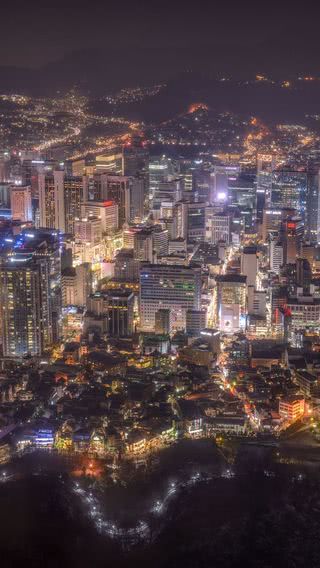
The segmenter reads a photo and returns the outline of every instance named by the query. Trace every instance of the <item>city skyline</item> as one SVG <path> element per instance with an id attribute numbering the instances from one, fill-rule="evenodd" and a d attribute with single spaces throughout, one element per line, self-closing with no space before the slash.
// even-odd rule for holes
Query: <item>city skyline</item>
<path id="1" fill-rule="evenodd" d="M 0 567 L 105 568 L 105 564 L 161 568 L 257 568 L 316 568 L 320 565 L 319 522 L 320 406 L 320 80 L 317 9 L 281 5 L 235 5 L 201 2 L 190 7 L 181 2 L 76 3 L 6 3 L 1 12 L 0 65 Z"/>

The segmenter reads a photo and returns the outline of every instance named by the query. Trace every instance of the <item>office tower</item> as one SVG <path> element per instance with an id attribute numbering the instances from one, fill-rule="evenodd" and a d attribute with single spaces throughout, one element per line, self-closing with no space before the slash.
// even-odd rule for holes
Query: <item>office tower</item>
<path id="1" fill-rule="evenodd" d="M 153 214 L 155 217 L 159 218 L 160 214 L 161 206 L 163 202 L 172 202 L 173 204 L 182 199 L 184 183 L 181 177 L 158 182 L 157 186 L 153 194 L 152 202 L 151 202 Z"/>
<path id="2" fill-rule="evenodd" d="M 241 273 L 247 277 L 247 286 L 251 286 L 256 287 L 256 281 L 258 269 L 258 265 L 257 248 L 253 246 L 247 246 L 249 247 L 244 247 L 241 253 Z"/>
<path id="3" fill-rule="evenodd" d="M 205 239 L 205 217 L 206 203 L 202 203 L 188 203 L 187 210 L 187 238 L 188 242 L 196 242 L 198 241 L 203 242 Z"/>
<path id="4" fill-rule="evenodd" d="M 284 265 L 292 263 L 295 264 L 298 255 L 299 245 L 299 239 L 298 230 L 299 224 L 298 220 L 290 217 L 285 219 L 281 222 L 280 233 L 280 240 L 283 246 L 283 261 Z"/>
<path id="5" fill-rule="evenodd" d="M 159 309 L 155 314 L 155 333 L 158 334 L 169 335 L 172 331 L 172 315 L 170 310 L 168 309 Z"/>
<path id="6" fill-rule="evenodd" d="M 136 216 L 143 217 L 144 206 L 148 204 L 149 182 L 149 152 L 147 148 L 140 137 L 133 137 L 131 142 L 124 146 L 122 152 L 122 175 L 134 178 L 140 182 L 139 186 L 141 190 L 139 193 L 139 203 L 142 199 L 142 208 L 140 203 L 139 205 L 139 215 L 133 213 L 133 218 Z M 137 200 L 135 194 L 135 190 L 132 191 L 132 200 L 134 204 Z"/>
<path id="7" fill-rule="evenodd" d="M 271 286 L 269 294 L 270 294 L 271 318 L 271 324 L 274 325 L 281 326 L 283 323 L 282 310 L 286 307 L 288 298 L 288 290 L 286 286 L 274 285 Z"/>
<path id="8" fill-rule="evenodd" d="M 50 306 L 51 313 L 50 318 L 52 322 L 52 338 L 53 342 L 59 341 L 61 334 L 61 238 L 55 231 L 47 230 L 34 230 L 26 229 L 20 235 L 18 240 L 22 243 L 23 248 L 21 249 L 25 254 L 29 253 L 36 262 L 45 263 L 47 267 L 49 278 Z M 16 254 L 19 254 L 19 243 L 17 243 Z"/>
<path id="9" fill-rule="evenodd" d="M 92 284 L 91 265 L 88 263 L 84 263 L 73 268 L 67 268 L 63 270 L 61 279 L 62 297 L 62 305 L 66 306 L 70 305 L 85 306 L 92 289 Z"/>
<path id="10" fill-rule="evenodd" d="M 65 233 L 65 221 L 64 198 L 64 171 L 54 171 L 53 173 L 45 174 L 39 174 L 39 200 L 40 222 L 40 227 L 59 230 Z"/>
<path id="11" fill-rule="evenodd" d="M 186 332 L 188 336 L 193 337 L 201 337 L 201 331 L 205 329 L 207 324 L 207 314 L 205 310 L 187 310 L 186 315 Z"/>
<path id="12" fill-rule="evenodd" d="M 250 285 L 247 292 L 247 309 L 248 315 L 252 315 L 256 316 L 265 317 L 266 315 L 266 291 L 259 291 L 254 288 L 254 286 Z"/>
<path id="13" fill-rule="evenodd" d="M 81 206 L 81 218 L 88 218 L 86 219 L 96 218 L 100 219 L 102 233 L 111 234 L 119 228 L 119 209 L 118 205 L 113 201 L 90 201 L 84 202 Z"/>
<path id="14" fill-rule="evenodd" d="M 173 327 L 176 329 L 185 329 L 186 321 L 186 311 L 189 309 L 200 309 L 201 279 L 201 274 L 199 270 L 177 265 L 172 266 L 166 265 L 150 265 L 142 268 L 140 272 L 140 321 L 141 329 L 147 331 L 153 331 L 155 326 L 155 314 L 160 309 L 171 309 L 173 318 Z"/>
<path id="15" fill-rule="evenodd" d="M 173 230 L 175 238 L 181 238 L 187 241 L 188 227 L 188 202 L 184 201 L 180 201 L 174 205 L 173 212 Z"/>
<path id="16" fill-rule="evenodd" d="M 134 248 L 134 244 L 135 234 L 141 231 L 141 227 L 136 226 L 132 227 L 131 225 L 131 227 L 123 229 L 122 233 L 123 235 L 123 247 L 127 249 L 132 249 Z"/>
<path id="17" fill-rule="evenodd" d="M 307 294 L 310 290 L 310 286 L 312 278 L 312 273 L 309 261 L 303 258 L 296 258 L 296 280 L 297 286 L 301 287 Z"/>
<path id="18" fill-rule="evenodd" d="M 272 208 L 278 209 L 287 208 L 291 208 L 296 209 L 298 215 L 303 219 L 305 219 L 307 201 L 307 172 L 280 170 L 273 172 L 272 177 L 271 204 Z"/>
<path id="19" fill-rule="evenodd" d="M 228 333 L 233 334 L 245 329 L 246 319 L 246 276 L 235 274 L 227 274 L 225 275 L 220 275 L 216 277 L 216 283 L 217 287 L 216 292 L 216 304 L 215 315 L 217 324 L 220 330 L 224 333 Z"/>
<path id="20" fill-rule="evenodd" d="M 320 230 L 320 178 L 319 171 L 314 171 L 316 172 L 309 171 L 307 177 L 307 187 L 306 210 L 306 217 L 305 221 L 306 235 L 311 241 L 315 243 L 319 242 Z"/>
<path id="21" fill-rule="evenodd" d="M 208 216 L 207 214 L 206 229 L 206 241 L 212 244 L 217 244 L 222 241 L 229 245 L 231 240 L 231 216 L 225 212 L 220 214 L 215 214 Z"/>
<path id="22" fill-rule="evenodd" d="M 280 272 L 280 268 L 282 267 L 283 263 L 283 245 L 279 242 L 280 241 L 276 238 L 270 240 L 269 247 L 270 270 L 279 276 Z"/>
<path id="23" fill-rule="evenodd" d="M 137 260 L 152 262 L 153 260 L 153 244 L 152 231 L 149 229 L 144 229 L 134 234 L 134 258 Z"/>
<path id="24" fill-rule="evenodd" d="M 3 353 L 5 357 L 20 358 L 28 354 L 34 356 L 41 355 L 46 347 L 50 346 L 52 342 L 52 325 L 50 299 L 50 288 L 48 264 L 45 260 L 35 260 L 29 255 L 17 255 L 3 261 L 0 267 L 0 295 L 2 310 L 2 318 L 1 323 L 2 331 Z"/>
<path id="25" fill-rule="evenodd" d="M 316 245 L 309 242 L 307 242 L 301 241 L 300 246 L 299 253 L 299 257 L 301 258 L 305 258 L 309 263 L 311 267 L 313 267 L 315 259 L 316 259 L 316 249 L 317 251 Z"/>
<path id="26" fill-rule="evenodd" d="M 200 202 L 204 202 L 208 204 L 212 203 L 213 198 L 214 178 L 214 174 L 210 170 L 206 170 L 203 168 L 195 169 L 193 173 L 193 192 L 196 200 Z"/>
<path id="27" fill-rule="evenodd" d="M 206 230 L 206 203 L 190 202 L 183 200 L 175 203 L 173 210 L 173 218 L 175 238 L 182 238 L 190 242 L 204 241 Z"/>
<path id="28" fill-rule="evenodd" d="M 261 230 L 261 234 L 263 242 L 267 242 L 271 234 L 278 233 L 281 225 L 282 213 L 280 209 L 263 209 L 263 220 Z"/>
<path id="29" fill-rule="evenodd" d="M 17 187 L 12 187 L 11 192 L 11 204 L 12 220 L 16 221 L 27 222 L 32 221 L 32 211 L 31 190 L 31 186 L 19 186 Z"/>
<path id="30" fill-rule="evenodd" d="M 115 259 L 115 280 L 120 281 L 139 282 L 140 266 L 140 262 L 134 257 L 134 253 L 133 249 L 126 249 L 124 248 L 117 252 Z"/>
<path id="31" fill-rule="evenodd" d="M 147 228 L 134 232 L 134 257 L 139 260 L 153 262 L 158 257 L 168 254 L 168 230 L 163 230 L 160 225 Z"/>
<path id="32" fill-rule="evenodd" d="M 168 180 L 170 176 L 173 177 L 177 173 L 175 169 L 174 165 L 171 159 L 163 155 L 158 157 L 150 158 L 149 165 L 149 199 L 152 200 L 159 186 L 159 183 L 164 182 Z"/>
<path id="33" fill-rule="evenodd" d="M 82 177 L 66 176 L 64 171 L 56 170 L 52 173 L 46 174 L 43 173 L 39 174 L 39 199 L 40 221 L 41 227 L 48 228 L 57 229 L 63 232 L 74 234 L 74 225 L 75 219 L 80 217 L 81 213 L 81 206 L 82 202 L 87 200 L 87 196 L 84 190 L 84 183 Z"/>
<path id="34" fill-rule="evenodd" d="M 258 221 L 262 222 L 262 213 L 265 208 L 269 208 L 271 203 L 272 181 L 272 173 L 276 166 L 275 157 L 271 155 L 265 154 L 258 154 L 257 157 L 257 217 Z"/>
<path id="35" fill-rule="evenodd" d="M 156 257 L 160 257 L 168 254 L 168 249 L 169 237 L 167 229 L 163 229 L 159 226 L 155 225 L 152 229 L 152 242 L 153 252 Z"/>
<path id="36" fill-rule="evenodd" d="M 91 263 L 83 263 L 83 264 L 76 266 L 75 270 L 76 274 L 76 283 L 75 281 L 76 288 L 76 292 L 75 297 L 76 301 L 76 305 L 85 306 L 87 299 L 91 292 L 92 284 L 92 280 Z"/>
<path id="37" fill-rule="evenodd" d="M 76 294 L 76 272 L 75 268 L 69 267 L 62 270 L 61 280 L 62 302 L 62 306 L 64 307 L 72 305 L 76 305 L 76 298 L 75 300 Z"/>
<path id="38" fill-rule="evenodd" d="M 81 205 L 83 201 L 87 201 L 87 195 L 84 195 L 84 186 L 82 177 L 68 176 L 64 176 L 64 184 L 63 188 L 64 196 L 65 225 L 65 232 L 67 233 L 74 234 L 74 227 L 75 219 L 80 217 L 81 213 Z"/>
<path id="39" fill-rule="evenodd" d="M 79 240 L 87 244 L 93 245 L 97 245 L 101 243 L 102 239 L 102 234 L 101 219 L 94 217 L 90 217 L 77 220 L 75 220 L 74 225 L 74 233 L 75 239 Z"/>
<path id="40" fill-rule="evenodd" d="M 133 291 L 121 289 L 114 289 L 103 292 L 99 291 L 90 295 L 87 301 L 87 328 L 98 329 L 108 334 L 112 337 L 127 337 L 132 335 L 134 323 L 134 296 Z"/>
<path id="41" fill-rule="evenodd" d="M 124 290 L 120 289 L 118 290 L 109 290 L 107 295 L 106 306 L 107 326 L 108 334 L 112 337 L 124 337 L 131 336 L 133 332 L 134 293 L 129 290 Z"/>
<path id="42" fill-rule="evenodd" d="M 145 183 L 143 179 L 135 178 L 131 178 L 131 186 L 130 201 L 131 205 L 130 218 L 131 219 L 136 222 L 141 222 L 144 217 L 144 207 L 146 191 L 145 188 Z"/>
<path id="43" fill-rule="evenodd" d="M 228 200 L 229 195 L 228 176 L 227 172 L 216 168 L 214 168 L 213 185 L 212 192 L 210 203 L 215 205 L 220 204 L 226 204 Z"/>
<path id="44" fill-rule="evenodd" d="M 102 180 L 102 199 L 116 203 L 118 206 L 118 222 L 119 228 L 122 228 L 124 223 L 130 221 L 131 217 L 131 201 L 132 179 L 125 176 L 105 175 Z"/>

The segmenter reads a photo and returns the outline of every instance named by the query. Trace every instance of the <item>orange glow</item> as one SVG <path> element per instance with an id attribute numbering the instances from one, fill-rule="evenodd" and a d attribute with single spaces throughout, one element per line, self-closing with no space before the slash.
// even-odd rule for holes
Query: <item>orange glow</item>
<path id="1" fill-rule="evenodd" d="M 209 109 L 209 108 L 206 104 L 202 103 L 194 103 L 189 107 L 188 112 L 189 114 L 193 113 L 199 110 L 204 110 L 208 111 Z"/>

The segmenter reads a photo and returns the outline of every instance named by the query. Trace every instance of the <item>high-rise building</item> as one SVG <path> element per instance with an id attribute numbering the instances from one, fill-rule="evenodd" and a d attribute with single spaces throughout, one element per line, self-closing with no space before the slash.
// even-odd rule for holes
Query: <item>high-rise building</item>
<path id="1" fill-rule="evenodd" d="M 295 209 L 300 217 L 304 220 L 306 215 L 307 195 L 307 173 L 302 171 L 292 171 L 280 170 L 272 172 L 272 181 L 271 204 L 272 208 L 278 209 L 287 208 L 287 207 Z"/>
<path id="2" fill-rule="evenodd" d="M 183 178 L 179 177 L 171 178 L 165 181 L 159 181 L 154 191 L 152 201 L 152 209 L 154 216 L 159 217 L 162 203 L 167 202 L 171 202 L 174 204 L 182 199 L 184 185 Z"/>
<path id="3" fill-rule="evenodd" d="M 282 213 L 281 209 L 263 209 L 262 219 L 263 219 L 261 228 L 262 238 L 263 242 L 267 242 L 267 241 L 271 234 L 278 233 L 281 225 Z"/>
<path id="4" fill-rule="evenodd" d="M 75 238 L 85 243 L 92 245 L 96 245 L 101 243 L 102 238 L 102 234 L 101 219 L 94 217 L 88 217 L 90 218 L 76 219 L 74 223 L 74 234 Z"/>
<path id="5" fill-rule="evenodd" d="M 206 241 L 212 244 L 216 244 L 223 240 L 227 245 L 230 244 L 231 238 L 231 216 L 225 212 L 220 214 L 214 214 L 207 218 L 206 225 Z"/>
<path id="6" fill-rule="evenodd" d="M 74 234 L 74 225 L 75 219 L 81 217 L 81 206 L 82 202 L 87 200 L 87 198 L 82 177 L 66 176 L 64 171 L 56 170 L 52 173 L 46 174 L 43 173 L 39 174 L 39 199 L 40 221 L 40 226 L 46 228 L 57 229 L 63 232 Z"/>
<path id="7" fill-rule="evenodd" d="M 134 204 L 139 204 L 139 215 L 137 212 L 133 212 L 133 218 L 136 216 L 143 217 L 144 205 L 148 205 L 149 179 L 149 152 L 142 140 L 138 137 L 133 137 L 130 143 L 126 144 L 123 148 L 122 155 L 122 175 L 134 178 L 140 182 L 132 191 L 132 206 L 134 210 L 138 207 Z M 136 194 L 139 187 L 139 200 Z M 142 202 L 142 208 L 141 205 L 141 200 Z"/>
<path id="8" fill-rule="evenodd" d="M 252 286 L 248 286 L 247 301 L 247 309 L 248 315 L 252 315 L 256 316 L 265 317 L 266 315 L 266 292 L 264 291 L 257 290 Z"/>
<path id="9" fill-rule="evenodd" d="M 34 356 L 41 355 L 46 347 L 52 343 L 52 314 L 50 302 L 50 285 L 48 263 L 40 258 L 36 260 L 29 255 L 15 255 L 5 260 L 0 267 L 0 294 L 2 310 L 1 324 L 2 330 L 2 345 L 4 357 L 20 358 L 28 354 Z"/>
<path id="10" fill-rule="evenodd" d="M 153 226 L 152 235 L 152 244 L 153 252 L 156 257 L 160 257 L 168 254 L 169 245 L 168 247 L 169 240 L 168 231 L 167 229 L 163 229 L 159 226 Z"/>
<path id="11" fill-rule="evenodd" d="M 171 310 L 167 309 L 159 309 L 155 314 L 155 333 L 158 334 L 167 335 L 171 333 L 172 331 L 172 317 Z"/>
<path id="12" fill-rule="evenodd" d="M 16 187 L 12 187 L 11 192 L 11 205 L 12 219 L 23 222 L 27 222 L 32 221 L 32 211 L 31 186 L 18 186 Z"/>
<path id="13" fill-rule="evenodd" d="M 107 325 L 108 333 L 111 337 L 124 337 L 131 336 L 133 332 L 133 322 L 134 300 L 134 294 L 129 290 L 124 290 L 120 289 L 118 290 L 109 290 L 108 292 L 106 304 L 106 311 L 108 326 Z"/>
<path id="14" fill-rule="evenodd" d="M 275 239 L 270 240 L 269 248 L 270 270 L 276 274 L 279 275 L 280 273 L 280 269 L 283 264 L 283 246 L 276 237 Z"/>
<path id="15" fill-rule="evenodd" d="M 127 337 L 132 335 L 134 322 L 134 296 L 133 291 L 121 289 L 111 289 L 103 292 L 99 291 L 90 295 L 87 302 L 87 327 L 95 329 L 98 327 L 103 331 L 113 337 Z"/>
<path id="16" fill-rule="evenodd" d="M 252 246 L 247 246 L 249 247 L 244 247 L 241 253 L 241 273 L 247 277 L 247 286 L 251 286 L 256 287 L 256 281 L 258 269 L 257 247 Z"/>
<path id="17" fill-rule="evenodd" d="M 152 233 L 151 229 L 144 229 L 135 233 L 134 238 L 134 258 L 137 260 L 152 262 L 153 260 L 153 240 Z"/>
<path id="18" fill-rule="evenodd" d="M 201 331 L 205 329 L 207 322 L 207 315 L 206 310 L 196 310 L 190 309 L 192 310 L 187 310 L 186 315 L 186 333 L 191 337 L 201 337 Z"/>
<path id="19" fill-rule="evenodd" d="M 306 217 L 305 221 L 306 235 L 313 243 L 318 243 L 320 240 L 320 178 L 319 171 L 313 172 L 309 171 L 307 177 L 307 187 L 306 210 Z"/>
<path id="20" fill-rule="evenodd" d="M 131 217 L 131 201 L 132 179 L 126 176 L 114 175 L 104 175 L 102 181 L 102 199 L 114 202 L 118 205 L 118 223 L 120 228 L 122 228 L 123 224 L 130 221 Z"/>
<path id="21" fill-rule="evenodd" d="M 257 157 L 257 217 L 258 221 L 262 222 L 262 213 L 265 207 L 270 207 L 271 201 L 272 179 L 272 173 L 276 166 L 275 157 L 270 154 L 258 154 Z"/>
<path id="22" fill-rule="evenodd" d="M 138 222 L 142 221 L 144 217 L 145 198 L 146 192 L 145 187 L 145 183 L 143 179 L 135 178 L 130 178 L 131 182 L 130 202 L 131 206 L 130 217 L 133 221 Z"/>
<path id="23" fill-rule="evenodd" d="M 174 329 L 185 329 L 186 323 L 186 311 L 189 309 L 200 309 L 201 279 L 201 275 L 200 270 L 178 265 L 150 265 L 142 268 L 140 272 L 140 321 L 141 329 L 147 331 L 153 331 L 155 326 L 155 314 L 160 309 L 168 309 L 172 310 L 173 324 Z"/>
<path id="24" fill-rule="evenodd" d="M 296 259 L 298 255 L 299 245 L 299 235 L 298 233 L 299 221 L 295 218 L 290 217 L 283 220 L 281 224 L 280 233 L 280 240 L 283 246 L 283 261 L 284 265 L 292 263 L 292 264 L 296 264 Z"/>
<path id="25" fill-rule="evenodd" d="M 159 183 L 166 181 L 171 176 L 175 173 L 172 161 L 164 155 L 150 159 L 149 164 L 149 197 L 152 201 L 159 187 Z"/>
<path id="26" fill-rule="evenodd" d="M 119 209 L 118 205 L 113 201 L 90 201 L 84 202 L 81 206 L 81 218 L 87 219 L 96 218 L 100 219 L 102 233 L 111 234 L 119 228 Z"/>
<path id="27" fill-rule="evenodd" d="M 185 200 L 181 200 L 174 205 L 173 211 L 174 233 L 176 238 L 180 238 L 187 239 L 188 242 L 204 241 L 206 233 L 206 203 L 192 202 Z"/>
<path id="28" fill-rule="evenodd" d="M 246 321 L 246 276 L 235 274 L 217 275 L 216 280 L 217 287 L 216 292 L 216 308 L 215 312 L 216 321 L 221 332 L 233 334 L 245 329 Z"/>
<path id="29" fill-rule="evenodd" d="M 84 186 L 82 177 L 69 176 L 64 176 L 64 185 L 63 189 L 64 195 L 65 228 L 65 232 L 68 233 L 74 234 L 75 226 L 75 219 L 80 217 L 81 213 L 81 205 L 83 201 L 87 201 L 87 197 L 84 193 Z"/>
<path id="30" fill-rule="evenodd" d="M 115 259 L 115 280 L 119 281 L 139 282 L 140 266 L 140 261 L 134 258 L 134 249 L 127 249 L 123 248 L 116 254 Z"/>
<path id="31" fill-rule="evenodd" d="M 39 174 L 39 200 L 40 222 L 40 227 L 60 230 L 65 233 L 65 220 L 64 197 L 64 171 L 54 171 L 53 173 L 45 174 L 43 173 Z"/>
<path id="32" fill-rule="evenodd" d="M 312 273 L 310 264 L 308 260 L 303 258 L 296 258 L 296 280 L 297 286 L 301 287 L 305 293 L 309 293 L 310 289 L 310 286 L 312 278 Z"/>

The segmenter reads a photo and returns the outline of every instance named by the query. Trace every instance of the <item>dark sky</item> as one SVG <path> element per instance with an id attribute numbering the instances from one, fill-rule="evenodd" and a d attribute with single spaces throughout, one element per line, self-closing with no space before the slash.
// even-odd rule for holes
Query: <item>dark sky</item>
<path id="1" fill-rule="evenodd" d="M 6 0 L 1 7 L 0 56 L 0 65 L 11 65 L 37 67 L 60 58 L 66 53 L 79 49 L 96 47 L 107 48 L 162 47 L 196 47 L 200 45 L 217 46 L 222 51 L 225 46 L 234 47 L 235 51 L 248 45 L 253 47 L 262 42 L 266 42 L 265 54 L 271 53 L 279 38 L 303 52 L 305 41 L 309 41 L 310 35 L 318 36 L 318 9 L 309 7 L 305 2 L 294 8 L 292 3 L 274 2 L 270 1 L 246 3 L 239 1 L 235 4 L 230 0 L 205 2 L 201 0 L 193 0 L 193 3 L 174 0 L 168 1 L 123 0 L 98 2 L 94 0 L 63 2 L 54 0 L 37 2 L 25 0 L 23 2 Z"/>

